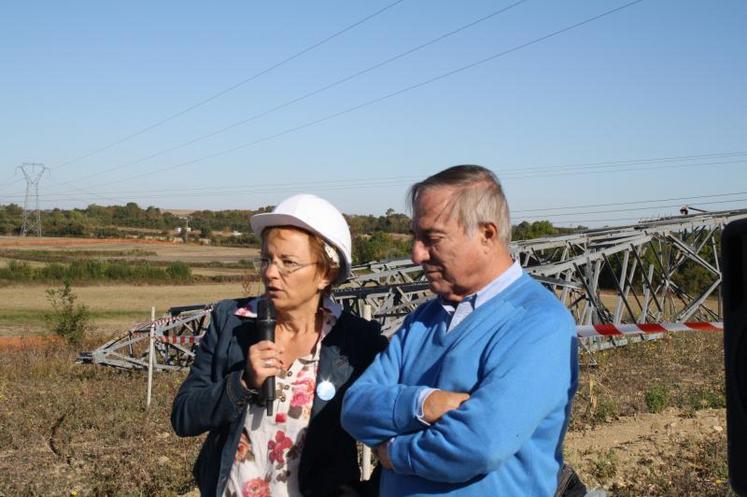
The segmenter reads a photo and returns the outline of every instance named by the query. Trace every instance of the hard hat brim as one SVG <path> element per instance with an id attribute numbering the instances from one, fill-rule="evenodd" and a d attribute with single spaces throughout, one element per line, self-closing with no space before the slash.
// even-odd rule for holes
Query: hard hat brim
<path id="1" fill-rule="evenodd" d="M 250 219 L 250 224 L 255 234 L 261 239 L 263 230 L 269 227 L 278 227 L 289 226 L 299 228 L 311 233 L 318 235 L 333 247 L 340 253 L 340 274 L 336 283 L 338 284 L 346 280 L 350 272 L 350 268 L 343 252 L 336 242 L 328 238 L 307 223 L 297 217 L 287 214 L 269 212 L 271 213 L 262 213 L 253 215 Z"/>

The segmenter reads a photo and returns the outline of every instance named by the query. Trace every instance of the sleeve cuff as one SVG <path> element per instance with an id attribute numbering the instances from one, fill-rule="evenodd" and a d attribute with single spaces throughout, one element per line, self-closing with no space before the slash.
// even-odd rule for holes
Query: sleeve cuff
<path id="1" fill-rule="evenodd" d="M 403 439 L 408 437 L 399 436 L 392 439 L 387 443 L 386 449 L 388 453 L 391 464 L 395 473 L 403 475 L 412 475 L 414 472 L 411 466 L 407 450 L 407 443 L 403 443 Z"/>
<path id="2" fill-rule="evenodd" d="M 229 374 L 226 380 L 226 389 L 227 397 L 234 406 L 237 411 L 241 411 L 248 403 L 256 403 L 259 398 L 259 392 L 255 390 L 246 388 L 241 382 L 243 371 L 237 371 Z"/>
<path id="3" fill-rule="evenodd" d="M 393 421 L 396 428 L 399 433 L 421 429 L 422 425 L 417 417 L 418 401 L 418 396 L 421 389 L 426 387 L 414 386 L 404 386 L 400 391 L 394 404 Z"/>
<path id="4" fill-rule="evenodd" d="M 430 423 L 424 419 L 424 404 L 429 395 L 437 389 L 429 387 L 422 387 L 418 393 L 416 404 L 415 416 L 422 424 L 426 426 L 430 426 Z"/>

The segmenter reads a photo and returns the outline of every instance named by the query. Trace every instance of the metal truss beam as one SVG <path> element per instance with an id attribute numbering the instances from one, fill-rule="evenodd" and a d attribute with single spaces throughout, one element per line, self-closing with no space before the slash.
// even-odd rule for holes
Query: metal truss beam
<path id="1" fill-rule="evenodd" d="M 712 297 L 720 291 L 721 277 L 718 244 L 722 228 L 731 221 L 747 218 L 747 209 L 658 219 L 627 226 L 589 230 L 582 233 L 514 242 L 510 248 L 513 258 L 519 261 L 525 271 L 555 294 L 571 312 L 579 326 L 668 323 L 688 321 L 717 321 L 721 320 L 721 301 Z M 79 361 L 141 370 L 147 367 L 147 346 L 152 329 L 156 340 L 156 370 L 178 369 L 187 366 L 194 356 L 195 344 L 209 322 L 210 305 L 174 308 L 162 319 L 135 325 L 123 337 L 112 340 L 92 352 L 82 354 Z M 350 311 L 363 316 L 364 305 L 370 306 L 373 318 L 380 322 L 384 333 L 391 336 L 400 326 L 405 316 L 432 296 L 421 267 L 405 259 L 354 266 L 351 280 L 333 292 L 334 298 Z M 638 341 L 655 339 L 663 335 L 655 334 L 638 337 L 627 334 L 622 337 L 578 337 L 582 351 L 590 352 Z M 701 268 L 700 277 L 708 276 L 700 283 L 698 295 L 690 295 L 683 288 L 688 269 L 692 272 L 693 268 Z"/>

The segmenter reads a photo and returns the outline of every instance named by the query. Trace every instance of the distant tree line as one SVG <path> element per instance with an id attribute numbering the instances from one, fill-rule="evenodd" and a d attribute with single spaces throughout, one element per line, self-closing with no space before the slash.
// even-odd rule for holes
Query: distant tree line
<path id="1" fill-rule="evenodd" d="M 153 206 L 142 208 L 134 201 L 124 205 L 102 206 L 93 204 L 81 209 L 52 209 L 42 213 L 43 234 L 47 236 L 98 237 L 115 237 L 143 230 L 155 231 L 164 236 L 173 235 L 176 228 L 184 227 L 189 223 L 192 238 L 210 238 L 214 243 L 244 246 L 257 246 L 259 241 L 249 228 L 249 219 L 253 214 L 270 211 L 272 206 L 261 207 L 255 210 L 201 210 L 190 213 L 187 219 Z M 357 262 L 405 257 L 409 252 L 410 217 L 391 208 L 382 215 L 344 215 L 352 231 Z M 548 221 L 525 222 L 513 226 L 512 235 L 514 241 L 577 231 L 573 229 L 555 227 Z M 0 235 L 20 234 L 22 222 L 22 208 L 15 204 L 0 206 Z M 227 237 L 217 236 L 219 232 L 236 232 L 242 235 Z"/>
<path id="2" fill-rule="evenodd" d="M 130 202 L 122 206 L 103 206 L 92 204 L 82 209 L 53 209 L 42 212 L 43 235 L 50 236 L 94 237 L 115 237 L 143 230 L 154 231 L 164 236 L 173 236 L 175 228 L 187 226 L 187 219 L 153 206 L 142 208 L 136 203 Z M 78 263 L 66 266 L 52 264 L 44 268 L 36 268 L 23 264 L 7 267 L 0 279 L 39 280 L 59 280 L 66 278 L 77 280 L 103 280 L 110 279 L 164 281 L 188 281 L 193 278 L 187 270 L 179 266 L 164 268 L 121 262 L 110 262 L 85 265 Z M 345 215 L 353 236 L 354 264 L 408 257 L 410 250 L 410 217 L 389 208 L 384 215 Z M 272 205 L 252 210 L 199 210 L 189 214 L 189 225 L 192 230 L 191 238 L 210 238 L 213 243 L 257 247 L 260 240 L 250 231 L 249 218 L 254 214 L 272 210 Z M 687 260 L 674 277 L 675 282 L 685 293 L 696 294 L 714 283 L 715 277 L 699 265 Z M 556 227 L 547 219 L 533 222 L 524 221 L 512 227 L 512 239 L 518 241 L 583 231 L 585 227 L 568 228 Z M 0 235 L 18 235 L 21 229 L 23 209 L 17 204 L 0 205 Z M 613 275 L 604 273 L 600 279 L 600 287 L 608 289 L 615 288 Z M 239 232 L 238 236 L 216 236 L 220 232 Z M 612 261 L 613 271 L 619 273 L 619 263 Z M 712 258 L 712 248 L 706 248 L 706 258 Z"/>
<path id="3" fill-rule="evenodd" d="M 110 237 L 123 235 L 121 228 L 126 228 L 130 231 L 139 229 L 160 231 L 166 234 L 173 232 L 176 228 L 184 227 L 188 224 L 193 231 L 201 236 L 208 237 L 212 231 L 236 231 L 245 233 L 249 231 L 248 218 L 255 213 L 267 211 L 268 207 L 252 210 L 195 211 L 190 214 L 188 219 L 152 206 L 143 209 L 136 203 L 130 202 L 123 206 L 103 206 L 92 204 L 85 208 L 63 209 L 56 208 L 42 212 L 42 232 L 46 236 Z M 19 234 L 22 226 L 22 208 L 15 204 L 0 206 L 0 235 L 12 235 Z"/>

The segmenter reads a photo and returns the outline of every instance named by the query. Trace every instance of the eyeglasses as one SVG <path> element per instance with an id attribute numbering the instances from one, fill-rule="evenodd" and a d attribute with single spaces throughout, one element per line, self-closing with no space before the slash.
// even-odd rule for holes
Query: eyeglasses
<path id="1" fill-rule="evenodd" d="M 260 260 L 260 270 L 263 272 L 267 270 L 270 266 L 275 265 L 281 276 L 287 276 L 305 267 L 317 264 L 319 262 L 300 263 L 290 260 L 279 260 L 275 261 L 267 257 L 262 257 Z"/>

